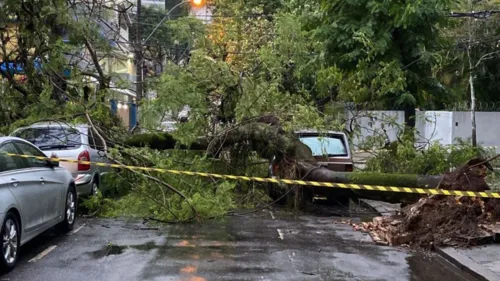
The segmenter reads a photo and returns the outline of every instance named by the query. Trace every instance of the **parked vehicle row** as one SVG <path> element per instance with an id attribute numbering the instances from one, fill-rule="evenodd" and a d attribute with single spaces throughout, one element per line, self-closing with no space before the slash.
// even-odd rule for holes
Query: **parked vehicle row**
<path id="1" fill-rule="evenodd" d="M 102 151 L 104 146 L 100 138 L 96 137 L 88 125 L 83 124 L 72 126 L 66 124 L 51 122 L 53 123 L 37 123 L 27 127 L 20 128 L 12 133 L 11 136 L 22 138 L 32 143 L 44 152 L 47 157 L 55 157 L 72 160 L 98 162 L 109 162 Z M 102 176 L 109 172 L 109 168 L 92 165 L 61 162 L 61 166 L 69 170 L 72 174 L 74 178 L 78 195 L 91 195 L 96 194 L 102 181 Z"/>
<path id="2" fill-rule="evenodd" d="M 64 232 L 72 229 L 75 222 L 76 203 L 77 198 L 75 180 L 68 170 L 59 166 L 57 162 L 12 156 L 7 154 L 20 154 L 36 156 L 46 156 L 43 152 L 32 144 L 19 138 L 11 137 L 0 137 L 0 219 L 1 224 L 0 235 L 2 242 L 2 254 L 0 258 L 0 270 L 9 271 L 15 266 L 18 256 L 20 246 L 26 243 L 39 234 L 54 226 L 58 225 Z"/>
<path id="3" fill-rule="evenodd" d="M 95 136 L 88 125 L 78 125 L 74 126 L 58 123 L 38 123 L 27 127 L 20 128 L 12 133 L 10 137 L 0 137 L 0 220 L 1 224 L 0 235 L 2 242 L 2 254 L 0 258 L 0 270 L 8 271 L 14 267 L 18 257 L 19 247 L 51 227 L 58 226 L 64 231 L 70 231 L 74 225 L 78 197 L 96 194 L 102 181 L 102 176 L 109 172 L 109 168 L 77 163 L 59 162 L 12 156 L 8 154 L 17 154 L 46 157 L 53 157 L 83 161 L 98 162 L 109 162 L 102 152 L 104 145 L 100 138 Z M 352 171 L 353 163 L 347 136 L 340 132 L 329 132 L 323 135 L 316 131 L 296 131 L 296 136 L 309 148 L 319 164 L 333 171 Z M 278 177 L 278 163 L 272 162 L 269 171 L 271 177 Z M 314 190 L 315 194 L 321 190 Z"/>
<path id="4" fill-rule="evenodd" d="M 74 126 L 58 123 L 37 123 L 28 127 L 20 128 L 12 133 L 10 137 L 0 137 L 0 235 L 2 242 L 0 261 L 0 271 L 9 271 L 15 266 L 21 246 L 49 228 L 57 226 L 63 231 L 70 231 L 74 225 L 78 196 L 96 195 L 102 180 L 102 176 L 109 172 L 109 168 L 77 163 L 58 162 L 13 156 L 8 154 L 17 154 L 44 157 L 52 157 L 83 161 L 100 162 L 108 162 L 103 152 L 104 145 L 100 139 L 95 137 L 88 125 L 78 125 Z"/>

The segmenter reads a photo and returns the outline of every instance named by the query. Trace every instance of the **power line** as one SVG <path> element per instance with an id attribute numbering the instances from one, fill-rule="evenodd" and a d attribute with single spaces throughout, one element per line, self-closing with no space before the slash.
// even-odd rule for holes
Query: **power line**
<path id="1" fill-rule="evenodd" d="M 248 14 L 236 15 L 230 15 L 210 14 L 206 14 L 184 15 L 170 15 L 170 18 L 179 18 L 190 17 L 194 18 L 198 17 L 217 18 L 256 18 L 260 17 L 267 18 L 273 18 L 273 15 L 269 14 L 251 13 Z M 158 18 L 162 18 L 168 13 L 164 13 L 157 11 L 153 13 L 148 13 L 147 16 L 149 18 L 157 17 Z M 138 14 L 132 12 L 128 14 L 134 15 Z"/>
<path id="2" fill-rule="evenodd" d="M 190 48 L 176 47 L 168 46 L 164 45 L 152 44 L 144 44 L 141 46 L 158 47 L 163 47 L 164 49 L 171 50 L 181 50 L 181 51 L 189 49 Z M 259 53 L 255 52 L 238 52 L 228 51 L 224 51 L 224 53 L 231 54 L 240 54 L 247 55 L 249 54 L 256 55 Z M 133 44 L 135 43 L 128 42 L 122 41 L 124 42 L 118 42 L 116 43 L 129 44 Z M 190 49 L 193 50 L 197 50 L 195 49 Z"/>
<path id="3" fill-rule="evenodd" d="M 453 10 L 449 16 L 449 17 L 453 17 L 457 18 L 462 17 L 470 17 L 478 19 L 486 19 L 493 15 L 494 14 L 499 14 L 500 12 L 500 10 L 482 10 L 482 11 L 462 12 L 453 12 Z"/>

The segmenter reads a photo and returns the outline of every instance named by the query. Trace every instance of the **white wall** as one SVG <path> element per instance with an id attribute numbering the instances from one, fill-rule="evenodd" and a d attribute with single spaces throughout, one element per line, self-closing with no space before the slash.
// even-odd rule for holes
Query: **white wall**
<path id="1" fill-rule="evenodd" d="M 418 133 L 417 140 L 419 143 L 438 142 L 442 145 L 449 145 L 457 143 L 457 138 L 467 139 L 472 137 L 471 120 L 471 112 L 434 111 L 416 112 L 416 128 Z M 361 125 L 361 134 L 353 140 L 354 149 L 371 136 L 379 135 L 383 133 L 382 128 L 386 128 L 390 141 L 394 141 L 400 129 L 404 123 L 404 111 L 368 111 L 355 113 L 347 112 L 348 119 L 355 118 L 358 125 Z M 500 112 L 476 112 L 476 119 L 478 144 L 485 146 L 498 146 L 497 151 L 500 151 Z M 396 125 L 390 123 L 396 123 Z"/>
<path id="2" fill-rule="evenodd" d="M 360 136 L 354 138 L 352 144 L 355 149 L 370 136 L 379 136 L 384 134 L 384 128 L 390 141 L 398 140 L 396 139 L 402 124 L 404 124 L 404 111 L 371 111 L 355 112 L 347 111 L 347 117 L 349 121 L 354 118 L 357 124 L 361 129 Z"/>
<path id="3" fill-rule="evenodd" d="M 453 143 L 452 130 L 452 125 L 453 112 L 443 111 L 427 111 L 423 112 L 417 112 L 417 122 L 416 127 L 418 134 L 418 141 L 421 143 L 429 143 L 438 142 L 443 145 L 448 145 Z"/>
<path id="4" fill-rule="evenodd" d="M 476 112 L 477 139 L 478 143 L 484 146 L 500 146 L 500 112 Z M 460 138 L 469 138 L 472 136 L 471 113 L 469 112 L 454 112 L 452 125 L 453 127 L 453 139 Z"/>

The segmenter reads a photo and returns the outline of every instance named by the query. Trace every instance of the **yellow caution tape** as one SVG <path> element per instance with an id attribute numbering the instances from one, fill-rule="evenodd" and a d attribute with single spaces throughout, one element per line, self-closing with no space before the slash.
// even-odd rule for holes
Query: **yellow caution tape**
<path id="1" fill-rule="evenodd" d="M 438 189 L 417 188 L 389 186 L 358 184 L 350 184 L 326 182 L 307 181 L 301 180 L 281 179 L 243 176 L 229 175 L 210 173 L 176 170 L 157 168 L 124 165 L 104 163 L 100 162 L 82 161 L 68 159 L 43 157 L 28 155 L 11 154 L 7 153 L 8 156 L 27 158 L 33 158 L 41 160 L 48 160 L 56 162 L 62 162 L 75 163 L 105 167 L 122 168 L 133 170 L 148 171 L 181 175 L 208 177 L 224 179 L 251 181 L 276 183 L 280 183 L 320 187 L 327 187 L 347 189 L 392 192 L 434 195 L 459 196 L 490 198 L 500 198 L 500 192 L 487 192 L 465 191 Z"/>
<path id="2" fill-rule="evenodd" d="M 370 153 L 374 154 L 379 152 L 380 151 L 386 151 L 389 149 L 381 148 L 376 148 L 378 149 L 373 149 L 363 150 L 365 149 L 357 150 L 353 150 L 352 153 Z M 492 149 L 500 148 L 500 146 L 481 146 L 481 148 Z M 451 145 L 442 145 L 445 147 L 450 147 L 454 145 L 449 144 Z"/>

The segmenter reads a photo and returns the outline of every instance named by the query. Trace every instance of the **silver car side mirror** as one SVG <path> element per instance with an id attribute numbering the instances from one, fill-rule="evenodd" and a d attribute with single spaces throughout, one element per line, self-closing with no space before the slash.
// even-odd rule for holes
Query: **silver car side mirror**
<path id="1" fill-rule="evenodd" d="M 60 165 L 59 166 L 59 161 L 56 161 L 46 160 L 47 162 L 47 166 L 51 167 L 52 168 L 59 167 Z"/>

